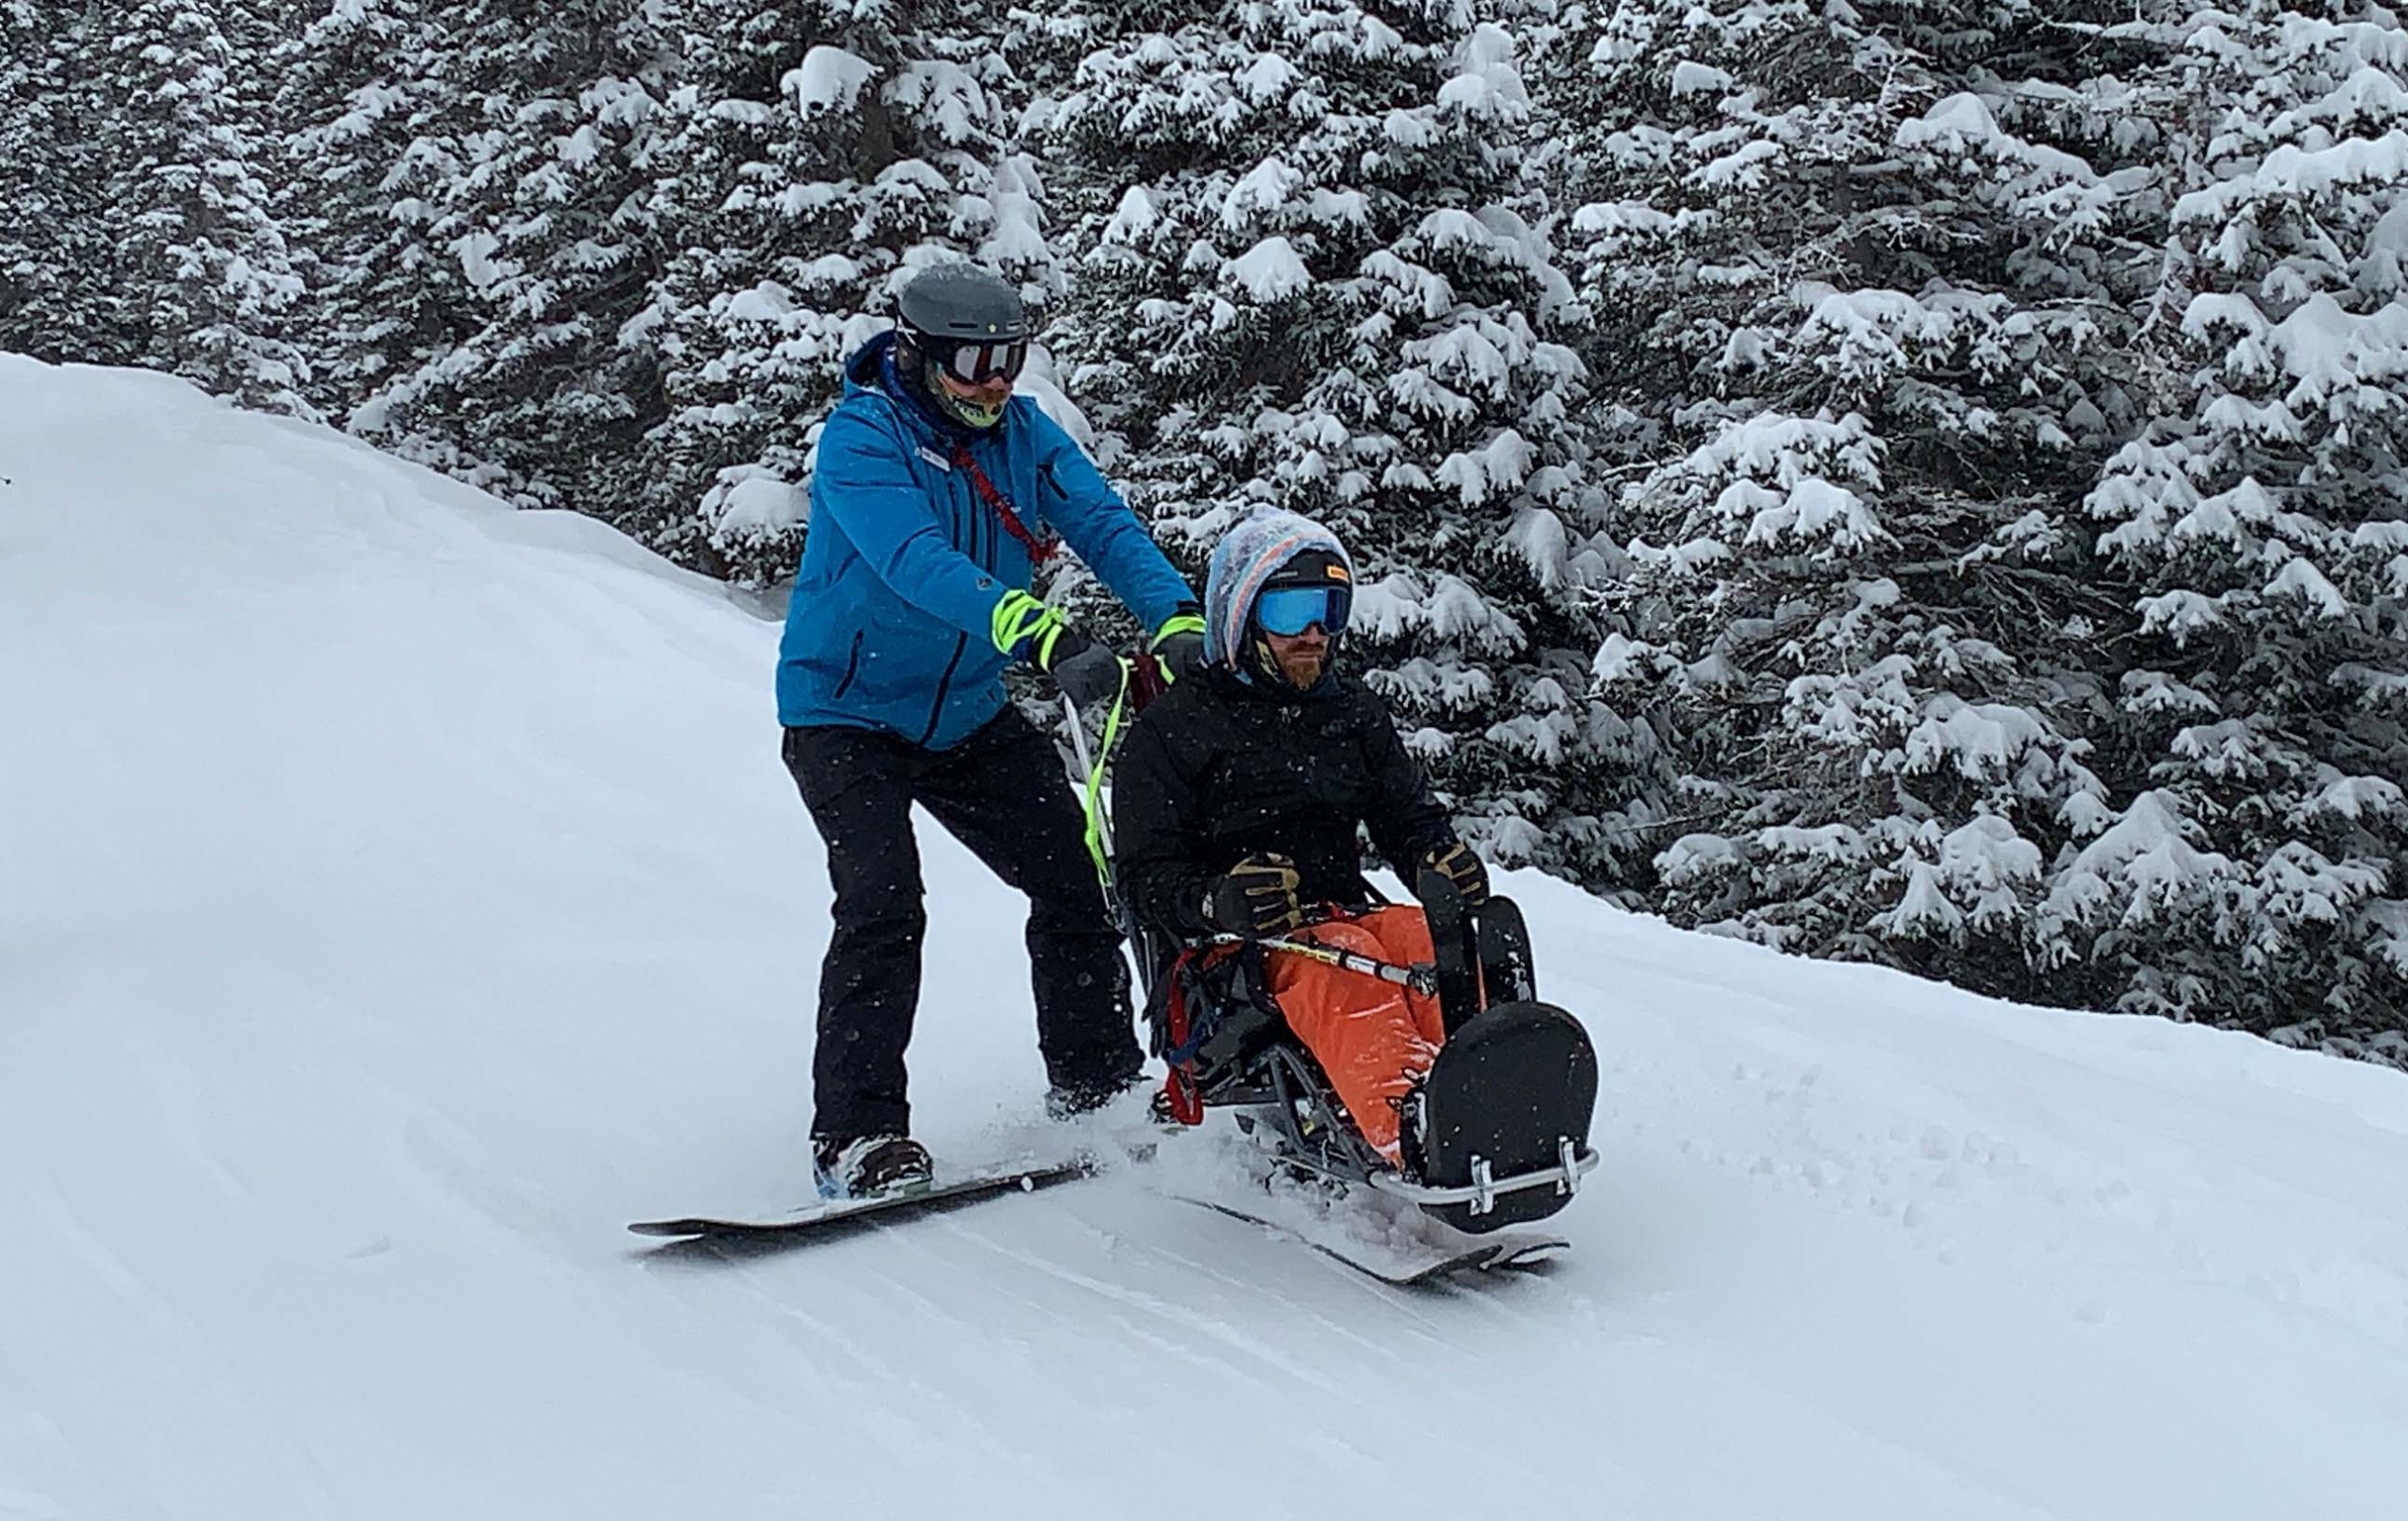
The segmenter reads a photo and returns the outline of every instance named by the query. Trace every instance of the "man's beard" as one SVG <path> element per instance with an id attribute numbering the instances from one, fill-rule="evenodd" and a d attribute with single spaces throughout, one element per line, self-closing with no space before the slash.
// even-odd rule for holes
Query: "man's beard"
<path id="1" fill-rule="evenodd" d="M 1324 645 L 1313 651 L 1292 651 L 1284 657 L 1275 657 L 1283 675 L 1291 685 L 1301 690 L 1308 690 L 1318 683 L 1327 667 L 1328 648 Z"/>

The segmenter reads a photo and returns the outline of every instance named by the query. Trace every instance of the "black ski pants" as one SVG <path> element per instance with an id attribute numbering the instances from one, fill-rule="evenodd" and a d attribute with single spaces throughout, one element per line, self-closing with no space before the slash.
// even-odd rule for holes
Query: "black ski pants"
<path id="1" fill-rule="evenodd" d="M 783 757 L 823 839 L 834 892 L 832 934 L 821 972 L 815 1065 L 815 1136 L 852 1137 L 909 1132 L 905 1054 L 919 997 L 926 921 L 922 872 L 909 812 L 915 801 L 1031 904 L 1026 931 L 1041 1055 L 1054 1085 L 1085 1089 L 1129 1079 L 1143 1068 L 1133 1029 L 1127 967 L 1085 843 L 1082 816 L 1054 744 L 1008 705 L 998 717 L 951 750 L 933 751 L 883 732 L 836 726 L 784 729 Z"/>

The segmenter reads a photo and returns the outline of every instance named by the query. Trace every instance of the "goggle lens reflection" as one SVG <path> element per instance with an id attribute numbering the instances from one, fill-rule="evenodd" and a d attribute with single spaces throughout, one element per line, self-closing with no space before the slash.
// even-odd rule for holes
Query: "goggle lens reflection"
<path id="1" fill-rule="evenodd" d="M 1328 636 L 1343 630 L 1351 609 L 1351 590 L 1342 586 L 1279 587 L 1263 593 L 1256 603 L 1256 621 L 1264 631 L 1285 637 L 1292 637 L 1318 624 Z"/>

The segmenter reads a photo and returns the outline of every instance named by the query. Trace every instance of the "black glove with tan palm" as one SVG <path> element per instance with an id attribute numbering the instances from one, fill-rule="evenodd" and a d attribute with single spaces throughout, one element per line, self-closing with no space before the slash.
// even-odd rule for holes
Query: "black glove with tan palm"
<path id="1" fill-rule="evenodd" d="M 1205 920 L 1225 932 L 1261 937 L 1283 935 L 1301 927 L 1305 917 L 1298 895 L 1300 877 L 1291 860 L 1279 854 L 1266 853 L 1244 858 L 1214 882 L 1203 907 Z"/>
<path id="2" fill-rule="evenodd" d="M 1487 901 L 1491 894 L 1487 873 L 1480 857 L 1465 844 L 1456 840 L 1424 854 L 1421 864 L 1423 870 L 1436 873 L 1453 886 L 1466 906 L 1475 908 Z"/>

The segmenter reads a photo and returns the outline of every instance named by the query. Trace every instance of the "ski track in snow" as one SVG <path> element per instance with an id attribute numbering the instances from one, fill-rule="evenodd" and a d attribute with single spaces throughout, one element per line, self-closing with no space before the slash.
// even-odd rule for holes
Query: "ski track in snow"
<path id="1" fill-rule="evenodd" d="M 2022 1010 L 1863 967 L 1808 964 L 1612 911 L 1556 882 L 1516 874 L 1548 995 L 1583 1015 L 1603 1058 L 1599 1169 L 1552 1228 L 1576 1248 L 1542 1271 L 1401 1291 L 1166 1193 L 1244 1185 L 1220 1141 L 1179 1137 L 1157 1164 L 804 1249 L 713 1258 L 644 1246 L 623 1225 L 643 1214 L 781 1210 L 804 1201 L 811 1005 L 828 898 L 815 838 L 780 765 L 768 688 L 777 631 L 590 519 L 519 513 L 324 430 L 234 412 L 161 377 L 0 359 L 0 1519 L 117 1521 L 564 1515 L 1404 1516 L 1431 1514 L 2150 1521 L 2389 1518 L 2408 1480 L 2408 1085 L 2400 1075 L 2161 1022 Z M 921 1133 L 958 1164 L 1050 1146 L 1014 901 L 931 830 L 928 990 L 911 1056 Z"/>

